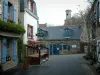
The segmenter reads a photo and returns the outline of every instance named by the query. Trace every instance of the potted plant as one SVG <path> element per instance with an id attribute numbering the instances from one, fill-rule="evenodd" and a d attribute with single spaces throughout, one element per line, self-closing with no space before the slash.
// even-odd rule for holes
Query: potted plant
<path id="1" fill-rule="evenodd" d="M 25 57 L 24 62 L 23 69 L 26 70 L 28 70 L 29 66 L 27 59 Z"/>
<path id="2" fill-rule="evenodd" d="M 24 56 L 23 61 L 23 66 L 24 70 L 28 70 L 29 66 L 27 57 L 26 50 L 27 50 L 25 45 L 24 44 L 23 49 L 24 53 L 23 51 Z"/>

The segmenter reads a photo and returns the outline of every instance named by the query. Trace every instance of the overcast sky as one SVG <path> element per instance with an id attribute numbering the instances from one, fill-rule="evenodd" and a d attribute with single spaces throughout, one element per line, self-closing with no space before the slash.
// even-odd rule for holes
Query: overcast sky
<path id="1" fill-rule="evenodd" d="M 67 9 L 71 9 L 72 11 L 72 16 L 75 12 L 76 13 L 80 10 L 84 10 L 86 8 L 87 4 L 86 0 L 35 0 L 37 4 L 37 10 L 39 18 L 39 23 L 43 23 L 42 24 L 44 23 L 58 25 L 63 25 L 64 23 L 64 21 L 66 16 L 65 13 L 66 15 L 65 10 Z"/>

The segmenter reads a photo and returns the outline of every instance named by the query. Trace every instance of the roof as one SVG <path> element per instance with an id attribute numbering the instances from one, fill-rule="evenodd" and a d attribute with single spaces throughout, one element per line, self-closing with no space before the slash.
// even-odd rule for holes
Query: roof
<path id="1" fill-rule="evenodd" d="M 39 28 L 44 29 L 42 30 L 46 30 L 47 29 L 47 25 L 45 24 L 39 24 Z"/>
<path id="2" fill-rule="evenodd" d="M 66 28 L 73 30 L 73 32 L 74 32 L 72 37 L 69 39 L 73 39 L 80 40 L 80 37 L 82 29 L 81 26 L 57 26 L 55 27 L 47 27 L 48 35 L 47 41 L 48 40 L 64 40 L 65 38 L 65 36 L 63 35 L 65 31 Z"/>

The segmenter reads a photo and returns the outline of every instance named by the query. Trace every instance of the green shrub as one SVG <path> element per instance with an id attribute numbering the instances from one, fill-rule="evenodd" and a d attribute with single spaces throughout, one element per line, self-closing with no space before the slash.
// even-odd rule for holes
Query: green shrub
<path id="1" fill-rule="evenodd" d="M 0 20 L 0 31 L 11 32 L 19 34 L 24 34 L 25 33 L 25 29 L 20 25 L 14 23 L 6 22 Z"/>

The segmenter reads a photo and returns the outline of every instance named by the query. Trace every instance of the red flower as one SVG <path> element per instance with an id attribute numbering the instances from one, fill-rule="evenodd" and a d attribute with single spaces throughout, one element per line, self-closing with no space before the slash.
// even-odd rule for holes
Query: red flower
<path id="1" fill-rule="evenodd" d="M 13 22 L 13 20 L 9 19 L 8 18 L 8 22 L 14 23 Z"/>

